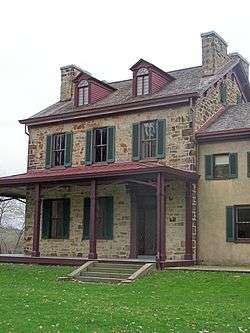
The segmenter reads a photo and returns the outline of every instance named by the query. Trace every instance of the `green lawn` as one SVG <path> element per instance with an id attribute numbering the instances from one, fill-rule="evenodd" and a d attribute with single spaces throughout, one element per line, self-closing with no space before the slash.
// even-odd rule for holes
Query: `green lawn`
<path id="1" fill-rule="evenodd" d="M 0 264 L 0 332 L 15 332 L 19 333 L 28 332 L 41 332 L 45 333 L 54 332 L 76 332 L 91 333 L 112 332 L 116 333 L 139 332 L 147 333 L 160 332 L 186 333 L 191 332 L 219 332 L 223 333 L 238 332 L 250 332 L 250 274 L 199 272 L 182 272 L 168 271 L 155 273 L 128 285 L 94 284 L 87 284 L 57 281 L 57 277 L 73 270 L 69 267 L 39 266 Z"/>

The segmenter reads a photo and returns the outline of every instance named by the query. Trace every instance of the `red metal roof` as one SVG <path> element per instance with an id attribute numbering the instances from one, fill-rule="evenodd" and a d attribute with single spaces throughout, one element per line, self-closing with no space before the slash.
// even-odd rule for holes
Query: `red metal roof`
<path id="1" fill-rule="evenodd" d="M 197 179 L 198 175 L 194 172 L 185 171 L 167 166 L 156 162 L 133 162 L 129 161 L 127 162 L 123 162 L 108 164 L 62 168 L 57 168 L 38 170 L 31 170 L 26 173 L 4 177 L 0 178 L 0 186 L 25 185 L 32 183 L 48 183 L 58 181 L 64 181 L 85 179 L 98 178 L 104 178 L 108 177 L 110 178 L 120 176 L 144 174 L 159 172 L 165 173 L 177 178 L 190 179 Z"/>

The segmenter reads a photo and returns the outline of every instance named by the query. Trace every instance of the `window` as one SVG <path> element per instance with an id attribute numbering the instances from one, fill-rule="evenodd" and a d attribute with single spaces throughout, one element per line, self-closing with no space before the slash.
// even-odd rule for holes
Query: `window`
<path id="1" fill-rule="evenodd" d="M 243 99 L 241 94 L 237 94 L 237 104 L 242 104 L 243 100 Z"/>
<path id="2" fill-rule="evenodd" d="M 69 230 L 70 208 L 70 199 L 44 199 L 43 202 L 43 216 L 42 233 L 42 237 L 45 238 L 61 239 L 68 238 L 69 234 Z"/>
<path id="3" fill-rule="evenodd" d="M 82 80 L 78 85 L 78 106 L 80 106 L 87 105 L 89 102 L 89 90 L 88 81 L 84 80 Z"/>
<path id="4" fill-rule="evenodd" d="M 106 162 L 107 160 L 107 127 L 103 128 L 99 128 L 94 130 L 94 162 Z"/>
<path id="5" fill-rule="evenodd" d="M 99 239 L 112 239 L 113 231 L 113 197 L 98 197 L 97 199 L 96 216 L 96 237 Z M 84 208 L 83 231 L 83 238 L 85 239 L 89 239 L 89 234 L 90 226 L 89 228 L 90 220 L 90 198 L 85 198 L 84 201 Z"/>
<path id="6" fill-rule="evenodd" d="M 241 207 L 236 207 L 236 239 L 249 239 L 250 241 L 250 206 L 245 206 Z"/>
<path id="7" fill-rule="evenodd" d="M 63 134 L 54 134 L 52 137 L 52 166 L 62 166 L 64 165 L 65 149 L 65 133 L 61 133 Z"/>
<path id="8" fill-rule="evenodd" d="M 156 157 L 157 133 L 156 135 L 156 121 L 147 121 L 149 122 L 145 122 L 141 123 L 141 135 L 142 155 L 142 159 L 152 158 Z"/>
<path id="9" fill-rule="evenodd" d="M 225 83 L 223 81 L 220 85 L 220 102 L 224 104 L 227 102 L 227 87 Z"/>
<path id="10" fill-rule="evenodd" d="M 227 154 L 223 154 L 207 155 L 205 157 L 205 178 L 208 179 L 226 179 L 237 178 L 238 174 L 238 157 L 237 153 L 225 153 Z"/>
<path id="11" fill-rule="evenodd" d="M 161 159 L 165 158 L 166 152 L 166 119 L 159 119 L 157 120 L 153 120 L 142 122 L 134 123 L 132 127 L 132 160 L 137 161 L 137 160 L 154 158 Z"/>
<path id="12" fill-rule="evenodd" d="M 221 179 L 228 178 L 229 176 L 229 154 L 225 154 L 223 155 L 215 155 L 214 158 L 214 178 L 217 179 Z"/>
<path id="13" fill-rule="evenodd" d="M 137 96 L 149 94 L 149 73 L 147 69 L 145 68 L 140 68 L 137 73 L 136 84 L 136 88 Z"/>

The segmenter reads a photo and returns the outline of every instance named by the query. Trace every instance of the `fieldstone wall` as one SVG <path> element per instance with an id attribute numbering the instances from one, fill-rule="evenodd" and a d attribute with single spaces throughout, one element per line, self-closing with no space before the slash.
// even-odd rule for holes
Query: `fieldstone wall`
<path id="1" fill-rule="evenodd" d="M 83 230 L 83 200 L 90 195 L 88 186 L 74 186 L 70 185 L 68 186 L 55 187 L 47 188 L 42 190 L 42 198 L 71 198 L 70 231 L 69 239 L 62 240 L 52 239 L 40 239 L 40 251 L 42 256 L 58 256 L 87 257 L 89 250 L 89 240 L 82 240 Z M 126 185 L 99 185 L 97 192 L 98 196 L 114 196 L 114 213 L 113 236 L 113 240 L 97 240 L 97 252 L 99 258 L 128 258 L 130 250 L 130 220 L 131 216 L 130 203 L 130 194 L 126 189 Z M 185 194 L 186 188 L 184 182 L 170 182 L 167 184 L 166 217 L 166 251 L 168 260 L 181 260 L 185 258 Z M 34 209 L 34 189 L 30 188 L 28 192 L 26 211 L 26 219 L 24 241 L 24 252 L 30 255 L 32 248 L 32 228 Z"/>
<path id="2" fill-rule="evenodd" d="M 220 89 L 219 89 L 221 82 L 225 82 L 227 89 L 227 101 L 226 105 L 233 105 L 237 103 L 237 94 L 242 95 L 236 79 L 233 73 L 229 73 L 224 76 L 221 80 L 217 82 L 207 91 L 202 96 L 198 98 L 194 106 L 194 130 L 197 130 L 208 121 L 211 117 L 215 115 L 215 113 L 219 111 L 223 105 L 220 100 Z"/>
<path id="3" fill-rule="evenodd" d="M 182 107 L 166 108 L 161 110 L 138 113 L 94 119 L 62 124 L 45 126 L 37 128 L 30 128 L 30 134 L 28 164 L 28 169 L 44 169 L 45 165 L 46 135 L 68 131 L 73 131 L 73 151 L 72 166 L 79 166 L 84 163 L 85 153 L 85 134 L 87 129 L 96 128 L 106 126 L 116 126 L 116 152 L 115 157 L 116 161 L 130 161 L 132 158 L 132 124 L 136 122 L 157 119 L 166 119 L 166 158 L 160 161 L 168 165 L 186 170 L 194 170 L 195 158 L 194 145 L 192 139 L 192 130 L 189 125 L 189 106 L 180 106 Z"/>

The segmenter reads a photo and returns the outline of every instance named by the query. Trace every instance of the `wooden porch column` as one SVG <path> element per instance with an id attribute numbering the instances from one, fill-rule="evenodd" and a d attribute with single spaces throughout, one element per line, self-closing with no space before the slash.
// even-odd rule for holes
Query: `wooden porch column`
<path id="1" fill-rule="evenodd" d="M 130 238 L 130 258 L 136 258 L 137 256 L 137 229 L 136 231 L 137 223 L 137 199 L 136 192 L 132 190 L 131 191 L 131 219 Z"/>
<path id="2" fill-rule="evenodd" d="M 39 249 L 40 231 L 40 227 L 41 209 L 41 205 L 40 188 L 40 184 L 36 184 L 35 187 L 35 208 L 34 215 L 32 239 L 32 251 L 31 255 L 37 257 L 41 256 L 40 255 Z"/>
<path id="3" fill-rule="evenodd" d="M 192 260 L 193 258 L 192 239 L 192 182 L 187 182 L 186 185 L 186 216 L 185 235 L 186 233 L 185 240 L 185 259 L 188 260 Z"/>
<path id="4" fill-rule="evenodd" d="M 92 178 L 91 183 L 90 203 L 90 236 L 89 245 L 90 245 L 88 258 L 91 259 L 95 259 L 97 258 L 96 247 L 96 180 Z"/>
<path id="5" fill-rule="evenodd" d="M 165 195 L 165 179 L 164 174 L 160 173 L 157 176 L 157 228 L 156 232 L 157 236 L 156 243 L 156 260 L 159 264 L 160 263 L 166 260 L 166 240 L 165 233 L 166 215 L 165 202 L 166 204 Z"/>

